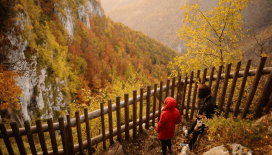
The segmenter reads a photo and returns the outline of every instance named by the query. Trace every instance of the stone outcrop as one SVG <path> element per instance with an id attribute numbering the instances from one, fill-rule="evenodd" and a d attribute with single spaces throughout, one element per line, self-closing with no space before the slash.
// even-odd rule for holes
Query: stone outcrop
<path id="1" fill-rule="evenodd" d="M 202 154 L 205 155 L 228 155 L 229 154 L 229 150 L 228 150 L 222 145 L 215 147 L 208 151 Z"/>
<path id="2" fill-rule="evenodd" d="M 113 145 L 111 147 L 104 151 L 99 154 L 101 155 L 125 155 L 123 149 L 122 150 L 122 145 L 117 141 L 115 141 Z"/>

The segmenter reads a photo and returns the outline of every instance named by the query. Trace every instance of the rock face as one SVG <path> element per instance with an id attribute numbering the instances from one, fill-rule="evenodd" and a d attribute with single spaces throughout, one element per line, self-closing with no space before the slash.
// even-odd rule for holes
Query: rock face
<path id="1" fill-rule="evenodd" d="M 124 155 L 124 150 L 123 152 L 122 146 L 118 141 L 114 141 L 116 142 L 109 148 L 101 153 L 99 154 L 102 155 Z"/>
<path id="2" fill-rule="evenodd" d="M 68 101 L 66 99 L 62 90 L 65 85 L 67 85 L 67 80 L 65 79 L 61 81 L 57 78 L 53 79 L 54 82 L 47 80 L 48 74 L 47 66 L 43 67 L 45 68 L 38 69 L 38 61 L 39 57 L 38 54 L 32 54 L 27 59 L 25 53 L 30 43 L 27 40 L 27 38 L 23 38 L 20 36 L 16 36 L 12 34 L 8 35 L 12 45 L 19 47 L 16 50 L 8 49 L 8 47 L 0 47 L 5 49 L 5 51 L 10 51 L 5 53 L 7 59 L 0 63 L 8 64 L 11 70 L 22 73 L 16 80 L 18 85 L 22 88 L 22 95 L 20 98 L 21 109 L 20 112 L 20 123 L 23 124 L 22 122 L 28 120 L 37 119 L 33 117 L 38 115 L 41 119 L 52 118 L 58 118 L 61 112 L 68 114 L 67 104 L 68 106 Z M 71 38 L 73 38 L 74 32 L 76 26 L 75 22 L 76 20 L 71 8 L 65 0 L 61 5 L 57 3 L 54 4 L 54 12 L 57 16 L 67 31 Z M 78 8 L 77 16 L 81 22 L 84 22 L 87 28 L 91 28 L 89 18 L 91 16 L 96 16 L 100 17 L 104 16 L 104 11 L 100 7 L 98 2 L 93 0 L 87 0 L 86 7 L 78 3 Z M 31 26 L 31 21 L 28 15 L 28 11 L 24 9 L 24 13 L 18 13 L 17 16 L 19 20 L 17 22 L 21 27 L 23 31 L 27 26 Z M 33 37 L 33 31 L 29 31 L 30 34 L 29 37 Z M 58 10 L 62 7 L 62 13 Z M 41 5 L 37 3 L 36 5 Z"/>
<path id="3" fill-rule="evenodd" d="M 234 143 L 231 145 L 232 152 L 231 150 L 232 154 L 233 155 L 252 155 L 253 153 L 253 152 L 240 144 Z M 222 145 L 215 147 L 208 151 L 203 154 L 204 155 L 227 155 L 229 154 L 229 150 L 228 150 Z"/>
<path id="4" fill-rule="evenodd" d="M 204 155 L 228 155 L 229 153 L 229 151 L 222 145 L 215 147 L 208 151 L 203 154 Z"/>
<path id="5" fill-rule="evenodd" d="M 232 155 L 251 155 L 254 153 L 252 151 L 239 144 L 233 143 L 235 144 L 230 145 L 232 146 Z"/>

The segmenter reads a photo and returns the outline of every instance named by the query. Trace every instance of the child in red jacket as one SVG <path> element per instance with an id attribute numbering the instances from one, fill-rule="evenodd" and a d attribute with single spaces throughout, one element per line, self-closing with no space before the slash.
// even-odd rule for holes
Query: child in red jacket
<path id="1" fill-rule="evenodd" d="M 162 154 L 166 155 L 166 146 L 168 146 L 169 153 L 172 154 L 171 145 L 171 138 L 174 136 L 175 124 L 177 124 L 181 122 L 181 117 L 180 112 L 176 108 L 176 104 L 177 104 L 175 99 L 171 97 L 167 97 L 165 101 L 165 105 L 162 111 L 158 125 L 156 129 L 157 133 L 159 133 L 159 139 L 161 140 L 162 144 L 162 148 L 161 153 L 164 153 Z"/>

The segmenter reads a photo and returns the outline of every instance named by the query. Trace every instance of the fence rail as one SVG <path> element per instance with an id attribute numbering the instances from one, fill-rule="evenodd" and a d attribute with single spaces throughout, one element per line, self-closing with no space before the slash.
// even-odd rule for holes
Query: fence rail
<path id="1" fill-rule="evenodd" d="M 159 88 L 156 83 L 151 91 L 151 86 L 147 86 L 147 92 L 144 93 L 144 88 L 139 89 L 141 94 L 137 95 L 137 90 L 133 91 L 133 97 L 129 99 L 129 94 L 124 94 L 125 100 L 120 102 L 120 97 L 116 97 L 116 103 L 112 104 L 112 100 L 108 100 L 108 106 L 104 108 L 104 103 L 101 103 L 99 110 L 93 111 L 88 113 L 87 109 L 84 109 L 84 115 L 80 116 L 78 111 L 72 119 L 68 114 L 65 122 L 63 117 L 59 118 L 57 123 L 53 123 L 51 118 L 47 120 L 47 124 L 41 124 L 40 120 L 36 121 L 36 126 L 30 126 L 29 121 L 24 122 L 25 127 L 20 129 L 16 123 L 11 123 L 12 129 L 6 130 L 4 124 L 0 124 L 0 138 L 3 139 L 9 154 L 13 155 L 14 153 L 8 137 L 14 137 L 16 141 L 20 154 L 26 154 L 25 147 L 21 137 L 26 134 L 32 154 L 74 154 L 78 152 L 83 155 L 83 149 L 88 149 L 89 154 L 92 154 L 91 146 L 103 142 L 103 149 L 106 149 L 106 140 L 109 139 L 112 146 L 113 142 L 113 137 L 116 136 L 119 141 L 123 141 L 122 133 L 125 133 L 125 140 L 130 138 L 129 130 L 133 129 L 133 139 L 137 138 L 137 132 L 142 133 L 142 126 L 148 129 L 150 124 L 153 126 L 155 125 L 155 119 L 161 115 L 162 99 L 165 91 L 165 96 L 171 96 L 176 98 L 177 102 L 177 106 L 181 113 L 187 118 L 193 119 L 194 112 L 200 107 L 201 99 L 196 102 L 197 90 L 197 80 L 200 76 L 200 71 L 197 71 L 195 79 L 194 76 L 195 72 L 191 72 L 190 76 L 183 79 L 179 76 L 168 80 L 164 87 L 161 80 Z M 219 99 L 218 105 L 221 112 L 224 112 L 225 118 L 229 117 L 229 113 L 233 113 L 236 118 L 240 112 L 243 119 L 249 113 L 253 113 L 257 117 L 261 117 L 263 112 L 268 113 L 272 105 L 272 99 L 271 95 L 272 87 L 272 67 L 264 67 L 266 57 L 260 59 L 259 65 L 257 69 L 249 70 L 251 60 L 248 61 L 244 71 L 239 71 L 241 67 L 241 62 L 238 62 L 234 73 L 230 73 L 231 68 L 231 64 L 226 65 L 224 74 L 222 65 L 217 69 L 214 67 L 211 68 L 210 76 L 207 76 L 207 69 L 204 69 L 201 83 L 208 82 L 208 86 L 213 87 L 212 94 L 214 97 Z M 91 137 L 90 132 L 90 121 L 95 118 L 101 118 L 102 130 L 102 134 L 95 137 Z M 250 107 L 261 77 L 264 75 L 268 75 L 260 96 L 255 107 Z M 248 76 L 255 76 L 249 94 L 245 103 L 245 107 L 241 108 L 241 99 L 243 95 Z M 37 153 L 33 137 L 36 132 L 38 135 L 40 144 L 42 149 L 42 153 Z M 55 131 L 60 130 L 63 149 L 58 149 L 57 147 Z M 52 146 L 52 150 L 48 150 L 44 136 L 44 132 L 49 132 Z M 231 107 L 234 91 L 235 89 L 239 89 L 239 93 L 236 105 Z M 78 143 L 74 145 L 73 140 L 72 127 L 77 127 Z M 86 123 L 87 140 L 83 142 L 81 124 Z M 117 128 L 113 129 L 112 114 L 116 110 Z M 121 126 L 121 108 L 125 108 L 125 124 Z M 109 132 L 105 132 L 105 124 L 104 115 L 108 115 Z M 133 119 L 129 122 L 129 105 L 133 105 Z M 240 88 L 236 88 L 237 79 L 242 78 L 242 82 Z M 232 79 L 231 88 L 227 94 L 227 90 L 229 79 Z M 146 111 L 143 112 L 143 102 L 146 99 Z M 151 97 L 158 98 L 153 100 L 153 105 L 152 109 L 150 108 L 151 102 Z M 221 94 L 218 94 L 220 83 L 222 86 Z M 157 100 L 158 99 L 158 109 L 156 112 Z M 138 107 L 140 112 L 136 114 Z M 0 149 L 0 155 L 4 154 Z M 269 103 L 264 105 L 265 100 Z M 211 83 L 216 82 L 214 86 Z M 143 117 L 144 112 L 147 115 Z M 137 114 L 140 117 L 137 120 Z M 139 125 L 139 131 L 136 130 Z M 218 75 L 214 75 L 216 71 Z M 225 98 L 228 101 L 225 103 Z"/>

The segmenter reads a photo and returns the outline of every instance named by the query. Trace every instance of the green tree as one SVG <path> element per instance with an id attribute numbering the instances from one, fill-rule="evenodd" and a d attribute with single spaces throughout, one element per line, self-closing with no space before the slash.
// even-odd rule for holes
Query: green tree
<path id="1" fill-rule="evenodd" d="M 223 65 L 229 63 L 234 63 L 241 59 L 242 55 L 241 52 L 237 46 L 237 42 L 243 38 L 242 28 L 243 22 L 242 18 L 242 14 L 243 9 L 247 7 L 247 3 L 251 0 L 220 0 L 218 6 L 211 10 L 202 12 L 197 4 L 190 6 L 187 4 L 180 9 L 184 10 L 184 15 L 183 19 L 184 25 L 178 32 L 180 39 L 184 40 L 185 44 L 187 48 L 186 54 L 175 58 L 173 62 L 170 62 L 168 67 L 172 70 L 172 76 L 176 76 L 179 70 L 188 73 L 193 70 L 201 70 L 210 66 L 218 66 Z"/>

